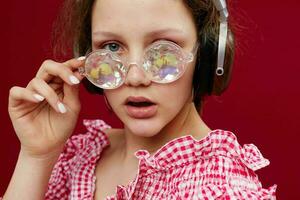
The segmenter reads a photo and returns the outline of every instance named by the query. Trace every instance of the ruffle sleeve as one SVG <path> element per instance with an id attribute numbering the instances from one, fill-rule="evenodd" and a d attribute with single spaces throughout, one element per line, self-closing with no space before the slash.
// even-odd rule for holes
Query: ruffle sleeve
<path id="1" fill-rule="evenodd" d="M 201 162 L 201 167 L 197 168 L 197 164 L 193 170 L 195 171 L 195 168 L 200 170 L 199 176 L 195 176 L 191 173 L 189 173 L 183 182 L 179 184 L 179 189 L 178 193 L 182 197 L 187 197 L 195 199 L 242 200 L 276 200 L 276 191 L 277 185 L 274 185 L 266 189 L 262 187 L 262 185 L 255 171 L 266 166 L 271 162 L 263 157 L 258 148 L 253 144 L 246 144 L 242 146 L 238 143 L 236 136 L 232 132 L 220 130 L 215 130 L 207 137 L 200 141 L 194 139 L 192 140 L 194 152 L 193 159 Z M 185 191 L 193 191 L 187 194 Z M 193 180 L 194 178 L 195 182 L 189 180 Z M 196 182 L 198 184 L 192 184 Z"/>
<path id="2" fill-rule="evenodd" d="M 195 195 L 192 199 L 199 199 L 220 200 L 275 200 L 276 198 L 275 194 L 276 192 L 276 185 L 272 186 L 267 189 L 262 188 L 257 190 L 253 190 L 248 188 L 233 187 L 228 184 L 221 185 L 209 184 L 202 187 L 201 188 L 201 192 L 197 194 L 197 198 Z"/>
<path id="3" fill-rule="evenodd" d="M 83 134 L 75 135 L 68 139 L 64 147 L 63 151 L 60 155 L 54 167 L 49 181 L 48 188 L 45 198 L 47 200 L 60 200 L 69 199 L 72 195 L 73 188 L 71 188 L 74 184 L 75 176 L 80 172 L 81 168 L 84 168 L 87 162 L 95 162 L 101 151 L 109 142 L 107 136 L 101 132 L 111 127 L 101 120 L 84 120 L 83 123 L 86 127 L 87 133 Z"/>
<path id="4" fill-rule="evenodd" d="M 218 186 L 221 195 L 215 199 L 234 199 L 241 200 L 239 199 L 252 200 L 276 200 L 276 191 L 277 185 L 274 185 L 268 188 L 267 189 L 263 188 L 258 176 L 255 171 L 260 169 L 270 164 L 269 160 L 263 157 L 263 156 L 257 147 L 253 144 L 246 144 L 242 146 L 238 143 L 236 136 L 230 132 L 224 132 L 223 135 L 218 135 L 223 137 L 222 142 L 216 149 L 216 155 L 221 154 L 217 152 L 221 150 L 220 146 L 221 147 L 225 147 L 227 150 L 227 155 L 225 157 L 223 166 L 227 170 L 224 170 L 226 182 L 222 185 Z"/>
<path id="5" fill-rule="evenodd" d="M 140 178 L 138 184 L 143 185 L 152 185 L 144 190 L 150 191 L 153 185 L 164 185 L 161 189 L 166 192 L 159 192 L 160 198 L 167 194 L 166 198 L 171 199 L 183 199 L 236 200 L 271 200 L 275 199 L 276 185 L 271 186 L 267 189 L 263 188 L 255 171 L 270 164 L 270 161 L 264 158 L 256 146 L 252 144 L 246 144 L 242 146 L 239 144 L 236 137 L 232 132 L 218 129 L 210 132 L 208 136 L 197 141 L 193 136 L 189 135 L 181 137 L 169 142 L 151 156 L 147 150 L 139 150 L 136 154 L 141 161 L 140 170 Z M 136 189 L 135 193 L 142 195 L 144 191 Z M 128 189 L 127 194 L 132 191 Z M 153 175 L 154 170 L 157 173 Z"/>

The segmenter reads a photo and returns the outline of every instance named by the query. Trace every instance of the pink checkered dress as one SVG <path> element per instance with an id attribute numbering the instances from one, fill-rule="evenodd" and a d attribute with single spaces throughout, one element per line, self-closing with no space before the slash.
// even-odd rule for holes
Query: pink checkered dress
<path id="1" fill-rule="evenodd" d="M 182 136 L 169 141 L 154 154 L 150 155 L 148 151 L 144 150 L 138 150 L 135 155 L 139 161 L 139 165 L 137 173 L 134 179 L 127 185 L 119 185 L 116 189 L 115 195 L 105 198 L 108 200 L 125 200 L 129 199 L 140 200 L 156 199 L 163 200 L 195 199 L 212 200 L 240 200 L 275 199 L 276 184 L 266 189 L 263 188 L 255 172 L 257 170 L 268 165 L 269 161 L 262 156 L 257 147 L 252 144 L 240 146 L 234 134 L 228 131 L 218 129 L 210 132 L 208 136 L 198 141 L 190 135 Z M 69 139 L 53 170 L 46 195 L 46 200 L 92 200 L 95 189 L 96 178 L 94 174 L 97 162 L 103 149 L 109 144 L 108 138 L 102 130 L 110 127 L 101 120 L 84 120 L 84 124 L 88 131 L 88 133 L 74 136 Z"/>

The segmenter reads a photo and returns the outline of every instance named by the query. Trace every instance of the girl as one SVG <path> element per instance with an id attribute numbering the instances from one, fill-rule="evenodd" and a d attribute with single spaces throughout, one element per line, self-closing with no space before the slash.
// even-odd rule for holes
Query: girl
<path id="1" fill-rule="evenodd" d="M 211 130 L 201 118 L 202 101 L 205 95 L 222 93 L 229 84 L 234 50 L 234 38 L 227 24 L 228 14 L 225 1 L 197 0 L 68 0 L 64 8 L 70 12 L 64 19 L 62 39 L 71 38 L 74 52 L 76 58 L 60 63 L 50 60 L 45 61 L 26 88 L 14 87 L 10 90 L 9 103 L 9 113 L 16 133 L 21 143 L 19 158 L 12 178 L 4 197 L 5 200 L 16 199 L 181 199 L 274 199 L 276 186 L 264 189 L 254 171 L 269 164 L 254 145 L 240 146 L 234 134 L 228 131 L 217 129 Z M 110 107 L 124 124 L 124 129 L 113 129 L 102 120 L 85 120 L 84 124 L 87 128 L 87 133 L 69 138 L 75 126 L 80 108 L 78 93 L 78 84 L 82 81 L 90 92 L 103 93 Z"/>

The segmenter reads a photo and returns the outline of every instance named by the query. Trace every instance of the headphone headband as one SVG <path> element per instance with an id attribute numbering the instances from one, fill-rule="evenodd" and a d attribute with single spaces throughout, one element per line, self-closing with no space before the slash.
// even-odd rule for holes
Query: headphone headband
<path id="1" fill-rule="evenodd" d="M 219 36 L 218 55 L 218 59 L 216 73 L 218 76 L 222 76 L 224 73 L 224 64 L 225 58 L 226 44 L 228 29 L 228 18 L 229 14 L 227 9 L 226 2 L 225 0 L 213 0 L 214 3 L 217 9 L 220 13 L 220 23 Z"/>

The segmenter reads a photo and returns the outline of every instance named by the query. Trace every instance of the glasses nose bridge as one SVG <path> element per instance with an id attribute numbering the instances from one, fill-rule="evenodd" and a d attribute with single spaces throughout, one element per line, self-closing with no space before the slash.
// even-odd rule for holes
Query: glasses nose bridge
<path id="1" fill-rule="evenodd" d="M 132 71 L 132 67 L 134 67 L 135 65 L 136 69 L 133 69 L 133 71 L 134 71 L 138 70 L 140 75 L 141 72 L 144 75 L 142 76 L 147 76 L 147 73 L 143 67 L 143 61 L 144 63 L 143 59 L 139 59 L 138 61 L 130 61 L 126 63 L 127 73 L 127 77 L 128 75 L 128 74 L 133 73 L 130 71 Z M 134 73 L 136 73 L 135 71 Z"/>
<path id="2" fill-rule="evenodd" d="M 138 61 L 131 61 L 127 63 L 128 70 L 131 68 L 129 67 L 136 65 L 138 67 L 139 67 L 141 63 L 140 60 Z"/>
<path id="3" fill-rule="evenodd" d="M 125 79 L 125 84 L 134 86 L 143 85 L 149 85 L 151 82 L 151 78 L 150 78 L 148 73 L 143 66 L 144 66 L 145 58 L 145 51 L 138 51 L 138 50 L 134 52 L 127 57 L 126 64 L 124 63 L 127 69 L 126 71 L 127 71 Z"/>
<path id="4" fill-rule="evenodd" d="M 126 64 L 125 64 L 127 67 L 129 71 L 130 67 L 136 65 L 137 67 L 141 67 L 144 61 L 144 51 L 142 50 L 135 50 L 134 52 L 133 50 L 131 54 L 130 52 L 126 60 Z"/>

